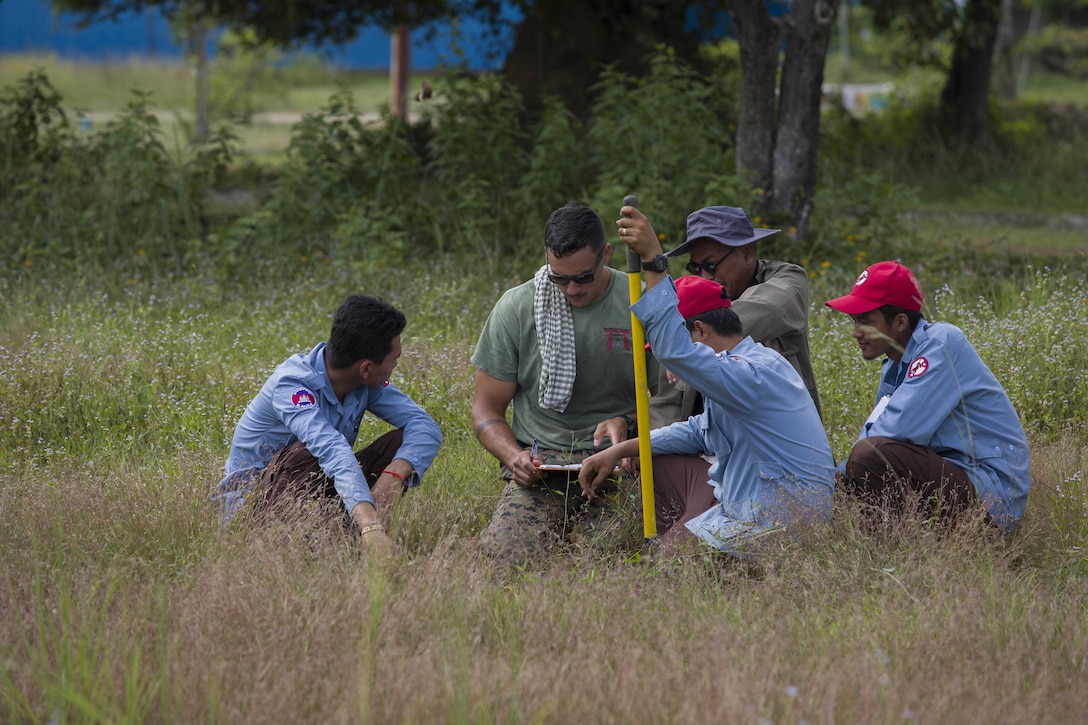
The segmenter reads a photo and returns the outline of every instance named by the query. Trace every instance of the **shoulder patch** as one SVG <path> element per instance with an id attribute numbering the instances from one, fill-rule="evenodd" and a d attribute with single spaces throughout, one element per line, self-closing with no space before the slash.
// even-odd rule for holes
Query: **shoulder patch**
<path id="1" fill-rule="evenodd" d="M 314 393 L 307 388 L 303 387 L 295 390 L 291 397 L 292 405 L 297 408 L 308 408 L 316 406 L 316 397 Z"/>
<path id="2" fill-rule="evenodd" d="M 920 357 L 912 361 L 908 370 L 907 377 L 913 379 L 923 375 L 929 370 L 929 361 L 924 357 Z"/>

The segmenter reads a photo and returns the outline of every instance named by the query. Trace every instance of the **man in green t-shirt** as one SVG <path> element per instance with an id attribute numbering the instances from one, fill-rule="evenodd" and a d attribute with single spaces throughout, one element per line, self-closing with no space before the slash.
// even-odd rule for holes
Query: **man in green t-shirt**
<path id="1" fill-rule="evenodd" d="M 606 241 L 601 218 L 590 208 L 572 201 L 551 214 L 545 226 L 544 243 L 547 263 L 528 281 L 504 292 L 487 319 L 472 360 L 476 368 L 472 420 L 477 439 L 500 462 L 505 485 L 491 522 L 481 537 L 486 553 L 519 563 L 562 541 L 579 518 L 590 525 L 605 512 L 585 500 L 577 481 L 578 470 L 546 470 L 541 465 L 572 465 L 605 446 L 620 443 L 634 434 L 635 396 L 628 275 L 607 266 L 612 247 Z M 658 366 L 650 359 L 646 379 L 657 381 Z M 513 419 L 508 425 L 505 412 L 513 403 Z"/>

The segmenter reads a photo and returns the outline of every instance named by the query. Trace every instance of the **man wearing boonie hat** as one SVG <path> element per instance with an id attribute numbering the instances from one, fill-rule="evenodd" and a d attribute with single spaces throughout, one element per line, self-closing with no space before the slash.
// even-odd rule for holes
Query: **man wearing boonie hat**
<path id="1" fill-rule="evenodd" d="M 802 377 L 819 412 L 820 402 L 811 362 L 808 335 L 808 278 L 805 270 L 794 264 L 757 258 L 755 243 L 778 234 L 780 230 L 754 227 L 748 213 L 742 207 L 710 206 L 691 213 L 687 218 L 686 241 L 666 254 L 669 259 L 690 253 L 690 260 L 686 267 L 690 273 L 716 281 L 728 290 L 735 311 L 743 323 L 747 335 L 782 354 Z M 682 382 L 673 383 L 671 373 L 662 366 L 657 395 L 650 401 L 651 427 L 658 427 L 687 418 L 701 409 L 702 402 L 698 392 Z"/>
<path id="2" fill-rule="evenodd" d="M 693 417 L 650 432 L 654 471 L 655 510 L 662 532 L 658 543 L 669 554 L 696 538 L 720 550 L 742 556 L 750 554 L 757 537 L 799 524 L 818 524 L 831 518 L 835 463 L 817 409 L 797 371 L 777 352 L 746 336 L 723 285 L 697 276 L 684 276 L 675 282 L 651 262 L 661 251 L 660 243 L 645 217 L 632 207 L 625 207 L 621 238 L 646 261 L 646 293 L 630 309 L 643 324 L 656 359 L 704 395 L 705 410 Z M 588 497 L 608 478 L 617 462 L 638 453 L 638 439 L 631 439 L 595 454 L 584 461 L 579 481 Z"/>
<path id="3" fill-rule="evenodd" d="M 873 410 L 866 420 L 847 460 L 839 466 L 841 486 L 867 503 L 899 511 L 915 496 L 924 513 L 948 518 L 980 500 L 993 523 L 1005 531 L 1011 530 L 1021 518 L 1029 492 L 1029 454 L 1025 432 L 1006 392 L 958 327 L 945 322 L 929 323 L 922 316 L 923 293 L 913 273 L 896 260 L 871 264 L 857 279 L 850 294 L 827 301 L 827 306 L 850 315 L 854 322 L 853 334 L 866 361 L 884 357 Z"/>

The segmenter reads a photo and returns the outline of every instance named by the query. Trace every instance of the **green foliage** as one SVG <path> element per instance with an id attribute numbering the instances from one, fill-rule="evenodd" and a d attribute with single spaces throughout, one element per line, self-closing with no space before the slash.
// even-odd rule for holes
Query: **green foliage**
<path id="1" fill-rule="evenodd" d="M 736 114 L 733 110 L 731 100 L 740 98 L 741 76 L 740 45 L 735 38 L 725 38 L 714 44 L 704 44 L 700 46 L 700 55 L 702 60 L 708 67 L 708 80 L 715 86 L 718 97 L 724 101 L 721 110 L 727 113 L 731 125 L 735 123 Z"/>
<path id="2" fill-rule="evenodd" d="M 229 119 L 248 124 L 257 109 L 281 107 L 285 96 L 283 79 L 278 69 L 284 62 L 284 54 L 274 46 L 258 43 L 252 30 L 226 31 L 219 37 L 216 56 L 212 64 L 210 80 L 210 114 L 213 119 Z"/>
<path id="3" fill-rule="evenodd" d="M 302 255 L 339 250 L 357 250 L 381 243 L 383 235 L 403 229 L 396 212 L 407 210 L 417 188 L 420 162 L 403 123 L 388 122 L 374 129 L 364 123 L 349 91 L 342 90 L 316 113 L 308 114 L 293 128 L 287 159 L 265 204 L 254 213 L 236 222 L 219 243 L 230 263 L 243 262 L 251 253 L 273 254 L 280 250 Z M 387 219 L 386 209 L 394 213 Z"/>
<path id="4" fill-rule="evenodd" d="M 218 135 L 212 143 L 187 154 L 168 152 L 162 142 L 158 119 L 149 111 L 147 94 L 136 94 L 123 113 L 91 133 L 77 132 L 44 74 L 36 73 L 5 93 L 0 102 L 0 171 L 3 175 L 0 214 L 5 223 L 0 231 L 0 256 L 12 265 L 69 264 L 90 261 L 105 262 L 134 256 L 170 259 L 175 264 L 199 252 L 202 242 L 202 212 L 205 194 L 229 162 L 233 148 L 229 135 Z"/>
<path id="5" fill-rule="evenodd" d="M 232 218 L 219 198 L 209 198 L 237 153 L 237 141 L 224 131 L 205 148 L 169 148 L 148 97 L 138 94 L 123 113 L 90 131 L 79 129 L 44 74 L 33 74 L 6 91 L 0 119 L 1 208 L 7 225 L 0 233 L 6 258 L 18 265 L 108 263 L 133 256 L 151 272 L 167 258 L 176 270 L 211 262 L 246 280 L 254 259 L 285 255 L 300 262 L 315 259 L 362 268 L 392 266 L 409 255 L 481 255 L 498 265 L 500 255 L 535 259 L 540 229 L 550 211 L 570 198 L 588 201 L 609 221 L 625 194 L 635 193 L 669 248 L 682 241 L 687 212 L 704 204 L 725 203 L 750 206 L 758 191 L 746 188 L 735 174 L 731 144 L 739 64 L 736 43 L 723 42 L 704 52 L 712 74 L 703 78 L 667 50 L 651 56 L 642 79 L 606 69 L 594 90 L 597 98 L 584 125 L 555 98 L 538 115 L 526 116 L 519 95 L 498 77 L 452 72 L 434 79 L 435 98 L 419 106 L 424 118 L 411 122 L 384 114 L 371 124 L 349 91 L 343 89 L 293 127 L 286 161 L 273 171 L 268 193 L 259 190 L 242 218 Z M 817 205 L 804 240 L 787 231 L 768 245 L 767 253 L 806 263 L 816 275 L 891 253 L 913 238 L 904 213 L 915 204 L 1003 206 L 1011 195 L 1027 208 L 1079 210 L 1088 172 L 1082 110 L 1036 103 L 994 108 L 996 146 L 963 151 L 944 144 L 933 89 L 914 100 L 899 95 L 885 111 L 859 119 L 832 107 L 824 114 Z"/>
<path id="6" fill-rule="evenodd" d="M 962 34 L 972 32 L 968 24 L 968 14 L 964 4 L 943 2 L 939 0 L 866 0 L 864 5 L 871 10 L 873 25 L 883 34 L 882 41 L 888 64 L 905 68 L 911 65 L 947 69 L 951 58 L 951 49 Z"/>
<path id="7" fill-rule="evenodd" d="M 586 198 L 608 217 L 632 189 L 651 200 L 662 232 L 680 235 L 690 207 L 743 195 L 728 147 L 728 116 L 716 90 L 667 51 L 650 59 L 650 74 L 640 81 L 618 73 L 606 73 L 599 88 L 600 98 L 585 129 L 558 100 L 552 99 L 538 119 L 526 123 L 519 94 L 499 78 L 454 72 L 435 82 L 435 94 L 418 126 L 386 117 L 381 124 L 365 125 L 349 93 L 336 94 L 318 113 L 308 115 L 294 128 L 286 162 L 267 202 L 214 242 L 234 260 L 241 249 L 271 254 L 281 250 L 304 256 L 317 251 L 354 258 L 357 264 L 377 264 L 411 250 L 458 254 L 522 254 L 552 210 L 570 198 Z"/>
<path id="8" fill-rule="evenodd" d="M 15 87 L 5 88 L 0 98 L 0 161 L 3 165 L 0 177 L 0 196 L 7 196 L 13 193 L 20 171 L 26 167 L 46 163 L 62 153 L 66 145 L 71 143 L 72 127 L 59 95 L 42 70 L 36 70 L 19 80 Z"/>
<path id="9" fill-rule="evenodd" d="M 732 135 L 724 102 L 711 86 L 666 49 L 650 58 L 650 72 L 640 79 L 606 68 L 597 87 L 588 136 L 590 153 L 598 172 L 591 194 L 596 209 L 618 210 L 624 195 L 634 192 L 643 200 L 640 207 L 653 221 L 656 232 L 681 242 L 688 212 L 711 203 L 739 203 L 743 196 L 741 183 L 737 178 L 730 146 Z"/>
<path id="10" fill-rule="evenodd" d="M 958 292 L 951 282 L 934 292 L 932 303 L 938 319 L 947 320 L 970 332 L 970 338 L 984 361 L 996 372 L 1025 423 L 1025 428 L 1040 437 L 1057 438 L 1064 430 L 1088 430 L 1088 410 L 1080 403 L 1088 394 L 1088 375 L 1070 375 L 1069 362 L 1088 354 L 1088 318 L 1083 314 L 1088 298 L 1083 278 L 1028 264 L 1023 270 L 1003 278 L 985 277 L 978 280 L 978 296 Z"/>
<path id="11" fill-rule="evenodd" d="M 421 208 L 419 212 L 445 230 L 444 235 L 460 241 L 460 248 L 469 251 L 507 252 L 517 248 L 520 236 L 518 188 L 529 165 L 527 148 L 528 137 L 521 121 L 523 110 L 521 98 L 516 90 L 497 76 L 475 76 L 465 73 L 453 73 L 440 88 L 446 103 L 436 107 L 434 134 L 427 145 L 430 162 L 428 185 L 429 208 Z"/>
<path id="12" fill-rule="evenodd" d="M 545 99 L 528 169 L 523 177 L 521 188 L 524 206 L 543 227 L 543 222 L 551 212 L 572 198 L 583 198 L 587 195 L 584 185 L 591 176 L 589 159 L 584 152 L 582 139 L 583 129 L 577 117 L 566 108 L 557 97 Z"/>
<path id="13" fill-rule="evenodd" d="M 1036 35 L 1026 37 L 1024 41 L 1024 50 L 1033 53 L 1044 67 L 1050 72 L 1082 79 L 1088 78 L 1088 28 L 1080 28 L 1054 24 L 1046 27 Z"/>
<path id="14" fill-rule="evenodd" d="M 993 108 L 995 144 L 985 148 L 950 147 L 942 130 L 934 92 L 912 101 L 896 98 L 880 113 L 857 119 L 840 110 L 825 114 L 821 129 L 822 167 L 831 179 L 846 180 L 853 176 L 874 174 L 915 189 L 922 202 L 954 206 L 980 191 L 989 191 L 1001 199 L 996 208 L 1006 210 L 1011 199 L 1018 209 L 1081 211 L 1084 207 L 1081 190 L 1088 179 L 1088 147 L 1084 142 L 1084 111 L 1073 106 L 1052 106 L 1040 103 L 1024 103 L 1001 109 Z"/>
<path id="15" fill-rule="evenodd" d="M 807 240 L 799 240 L 789 234 L 779 235 L 769 241 L 763 253 L 773 257 L 793 260 L 810 271 L 810 276 L 824 276 L 834 269 L 860 269 L 875 261 L 896 256 L 902 249 L 911 247 L 916 240 L 907 222 L 906 213 L 917 206 L 913 189 L 888 181 L 879 174 L 857 172 L 844 178 L 833 178 L 826 173 L 817 188 L 815 204 L 821 211 L 811 226 Z"/>

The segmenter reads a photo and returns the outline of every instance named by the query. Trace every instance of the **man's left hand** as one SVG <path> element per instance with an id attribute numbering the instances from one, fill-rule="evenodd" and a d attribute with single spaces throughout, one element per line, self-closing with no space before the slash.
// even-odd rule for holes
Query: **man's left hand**
<path id="1" fill-rule="evenodd" d="M 578 480 L 584 495 L 589 499 L 593 498 L 598 487 L 604 484 L 614 473 L 615 467 L 619 457 L 615 455 L 614 449 L 605 449 L 583 460 Z"/>
<path id="2" fill-rule="evenodd" d="M 609 438 L 613 446 L 628 439 L 628 425 L 626 421 L 623 417 L 614 417 L 601 422 L 595 429 L 593 439 L 594 447 L 600 447 L 605 437 Z"/>

